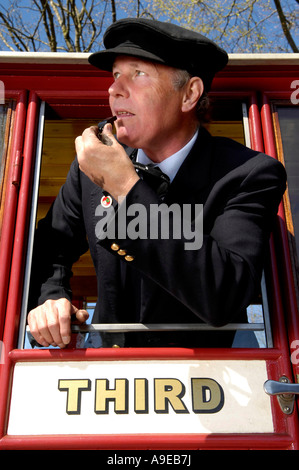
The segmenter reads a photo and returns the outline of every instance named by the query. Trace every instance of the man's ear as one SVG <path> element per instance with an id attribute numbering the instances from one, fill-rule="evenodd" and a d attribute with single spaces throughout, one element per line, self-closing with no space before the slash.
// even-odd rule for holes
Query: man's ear
<path id="1" fill-rule="evenodd" d="M 192 111 L 195 107 L 198 101 L 202 95 L 204 91 L 204 87 L 202 79 L 198 77 L 192 77 L 187 83 L 185 88 L 185 92 L 183 96 L 182 105 L 182 110 L 183 112 L 187 112 Z"/>

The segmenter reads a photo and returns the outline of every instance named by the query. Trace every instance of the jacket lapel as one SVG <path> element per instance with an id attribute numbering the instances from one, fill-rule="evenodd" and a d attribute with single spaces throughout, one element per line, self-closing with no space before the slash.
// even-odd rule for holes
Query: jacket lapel
<path id="1" fill-rule="evenodd" d="M 199 193 L 203 191 L 209 184 L 210 180 L 212 160 L 211 162 L 212 139 L 211 135 L 203 128 L 200 127 L 198 137 L 193 147 L 180 168 L 169 188 L 168 194 L 165 198 L 164 202 L 170 204 L 174 202 L 182 203 L 193 203 L 196 201 L 200 203 L 205 201 L 199 200 Z"/>

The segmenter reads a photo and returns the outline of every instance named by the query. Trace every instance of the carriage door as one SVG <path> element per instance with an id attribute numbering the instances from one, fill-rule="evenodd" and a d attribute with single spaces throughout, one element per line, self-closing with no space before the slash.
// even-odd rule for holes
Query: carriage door
<path id="1" fill-rule="evenodd" d="M 285 166 L 288 177 L 287 189 L 284 195 L 280 216 L 279 232 L 282 244 L 280 277 L 283 287 L 283 293 L 287 331 L 293 375 L 292 380 L 295 384 L 299 384 L 299 323 L 298 319 L 299 307 L 299 209 L 299 172 L 298 145 L 299 119 L 298 80 L 293 80 L 291 84 L 291 91 L 286 93 L 280 93 L 280 99 L 273 93 L 265 93 L 263 98 L 262 119 L 263 131 L 266 138 L 268 153 L 279 159 Z M 292 407 L 299 393 L 299 385 L 289 385 L 289 400 Z M 290 395 L 293 390 L 294 395 Z"/>
<path id="2" fill-rule="evenodd" d="M 122 333 L 123 329 L 141 334 L 145 331 L 174 328 L 178 329 L 189 328 L 186 324 L 172 325 L 87 325 L 82 328 L 74 328 L 72 345 L 66 349 L 40 348 L 30 342 L 26 326 L 26 306 L 30 274 L 30 264 L 35 223 L 53 196 L 53 182 L 63 168 L 50 161 L 48 151 L 63 129 L 70 134 L 71 143 L 76 122 L 71 114 L 76 107 L 69 108 L 68 115 L 58 116 L 50 106 L 42 103 L 36 117 L 38 130 L 35 142 L 36 162 L 31 164 L 31 173 L 23 171 L 20 187 L 20 198 L 24 184 L 32 186 L 32 197 L 26 203 L 27 218 L 24 222 L 24 206 L 18 203 L 3 343 L 5 352 L 1 366 L 0 429 L 1 434 L 0 447 L 4 449 L 111 449 L 125 450 L 160 449 L 175 450 L 178 455 L 182 449 L 298 449 L 298 416 L 295 400 L 290 401 L 288 392 L 276 393 L 271 385 L 285 385 L 294 381 L 287 333 L 284 321 L 285 303 L 277 254 L 281 254 L 281 237 L 276 233 L 270 240 L 268 257 L 259 294 L 247 311 L 248 321 L 243 324 L 230 324 L 219 331 L 231 330 L 235 336 L 233 348 L 190 349 L 186 348 L 139 348 L 105 347 L 96 341 L 97 335 Z M 215 105 L 209 129 L 214 134 L 227 135 L 257 150 L 264 150 L 261 121 L 255 95 L 251 93 L 223 94 L 214 95 Z M 93 289 L 92 269 L 85 258 L 74 269 L 74 299 L 91 311 L 96 294 Z M 64 114 L 69 107 L 63 106 Z"/>

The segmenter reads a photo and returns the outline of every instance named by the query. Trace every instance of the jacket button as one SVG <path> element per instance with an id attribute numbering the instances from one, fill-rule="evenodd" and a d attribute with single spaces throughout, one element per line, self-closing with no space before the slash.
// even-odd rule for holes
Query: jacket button
<path id="1" fill-rule="evenodd" d="M 125 260 L 129 262 L 134 260 L 134 256 L 128 255 L 126 255 L 125 258 Z"/>
<path id="2" fill-rule="evenodd" d="M 114 251 L 118 251 L 120 247 L 119 246 L 118 244 L 114 243 L 111 245 L 111 249 Z"/>
<path id="3" fill-rule="evenodd" d="M 119 249 L 117 253 L 121 256 L 122 256 L 126 255 L 126 251 L 122 249 Z"/>

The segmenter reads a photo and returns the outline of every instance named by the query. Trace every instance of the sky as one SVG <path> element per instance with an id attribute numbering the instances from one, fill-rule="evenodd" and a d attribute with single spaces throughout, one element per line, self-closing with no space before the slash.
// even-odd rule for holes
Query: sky
<path id="1" fill-rule="evenodd" d="M 227 21 L 229 25 L 228 29 L 230 34 L 229 36 L 222 35 L 224 25 L 221 18 L 230 8 L 233 0 L 222 0 L 221 2 L 214 0 L 207 0 L 204 4 L 200 2 L 202 10 L 193 6 L 198 2 L 193 2 L 192 12 L 188 9 L 189 17 L 187 21 L 179 20 L 176 22 L 192 27 L 197 27 L 200 23 L 207 32 L 207 36 L 219 43 L 229 52 L 281 52 L 286 45 L 286 41 L 282 33 L 282 29 L 276 14 L 272 14 L 272 10 L 275 6 L 273 0 L 255 0 L 254 13 L 253 17 L 255 22 L 259 27 L 263 26 L 262 34 L 257 36 L 254 29 L 247 25 L 246 21 L 250 1 L 240 0 L 236 3 L 239 7 L 244 4 L 244 12 L 237 17 L 231 16 Z M 31 0 L 0 0 L 0 11 L 8 8 L 11 4 L 18 5 L 16 12 L 21 17 L 23 22 L 28 25 L 28 31 L 32 32 L 37 23 L 37 18 L 34 14 L 33 10 L 26 10 L 25 7 L 31 4 Z M 160 15 L 163 20 L 168 20 L 171 13 L 177 19 L 183 14 L 183 10 L 189 0 L 173 0 L 171 10 L 169 10 L 170 0 L 160 2 L 161 7 L 155 10 L 151 7 L 147 10 L 156 17 Z M 290 13 L 296 16 L 297 28 L 292 30 L 292 34 L 299 48 L 299 5 L 296 0 L 280 0 L 285 13 Z M 129 0 L 125 3 L 116 0 L 117 10 L 117 18 L 119 19 L 128 15 L 133 16 L 130 12 L 130 7 L 132 12 L 136 13 L 135 0 Z M 242 26 L 242 30 L 245 38 L 240 42 L 235 43 L 232 39 L 237 35 L 233 33 L 237 24 Z M 99 1 L 96 9 L 97 15 L 96 20 L 102 17 L 105 2 Z M 249 36 L 252 38 L 256 50 L 252 50 L 252 45 L 247 46 L 244 39 Z M 98 49 L 102 39 L 99 38 L 91 51 Z M 111 22 L 111 13 L 107 18 L 107 23 L 103 29 Z M 142 3 L 143 7 L 149 5 L 149 1 L 145 0 Z M 0 43 L 1 50 L 9 50 L 4 45 Z M 215 16 L 218 12 L 217 22 L 213 23 Z M 45 46 L 41 46 L 41 50 L 50 50 Z M 40 39 L 46 39 L 43 32 Z M 201 21 L 203 17 L 207 18 L 206 22 Z M 164 8 L 168 9 L 169 14 L 165 13 Z M 63 45 L 63 40 L 61 40 L 59 45 Z M 80 0 L 77 0 L 77 4 L 80 5 Z M 219 31 L 216 25 L 220 25 Z M 24 30 L 23 26 L 19 29 Z M 213 7 L 217 4 L 217 8 Z"/>

